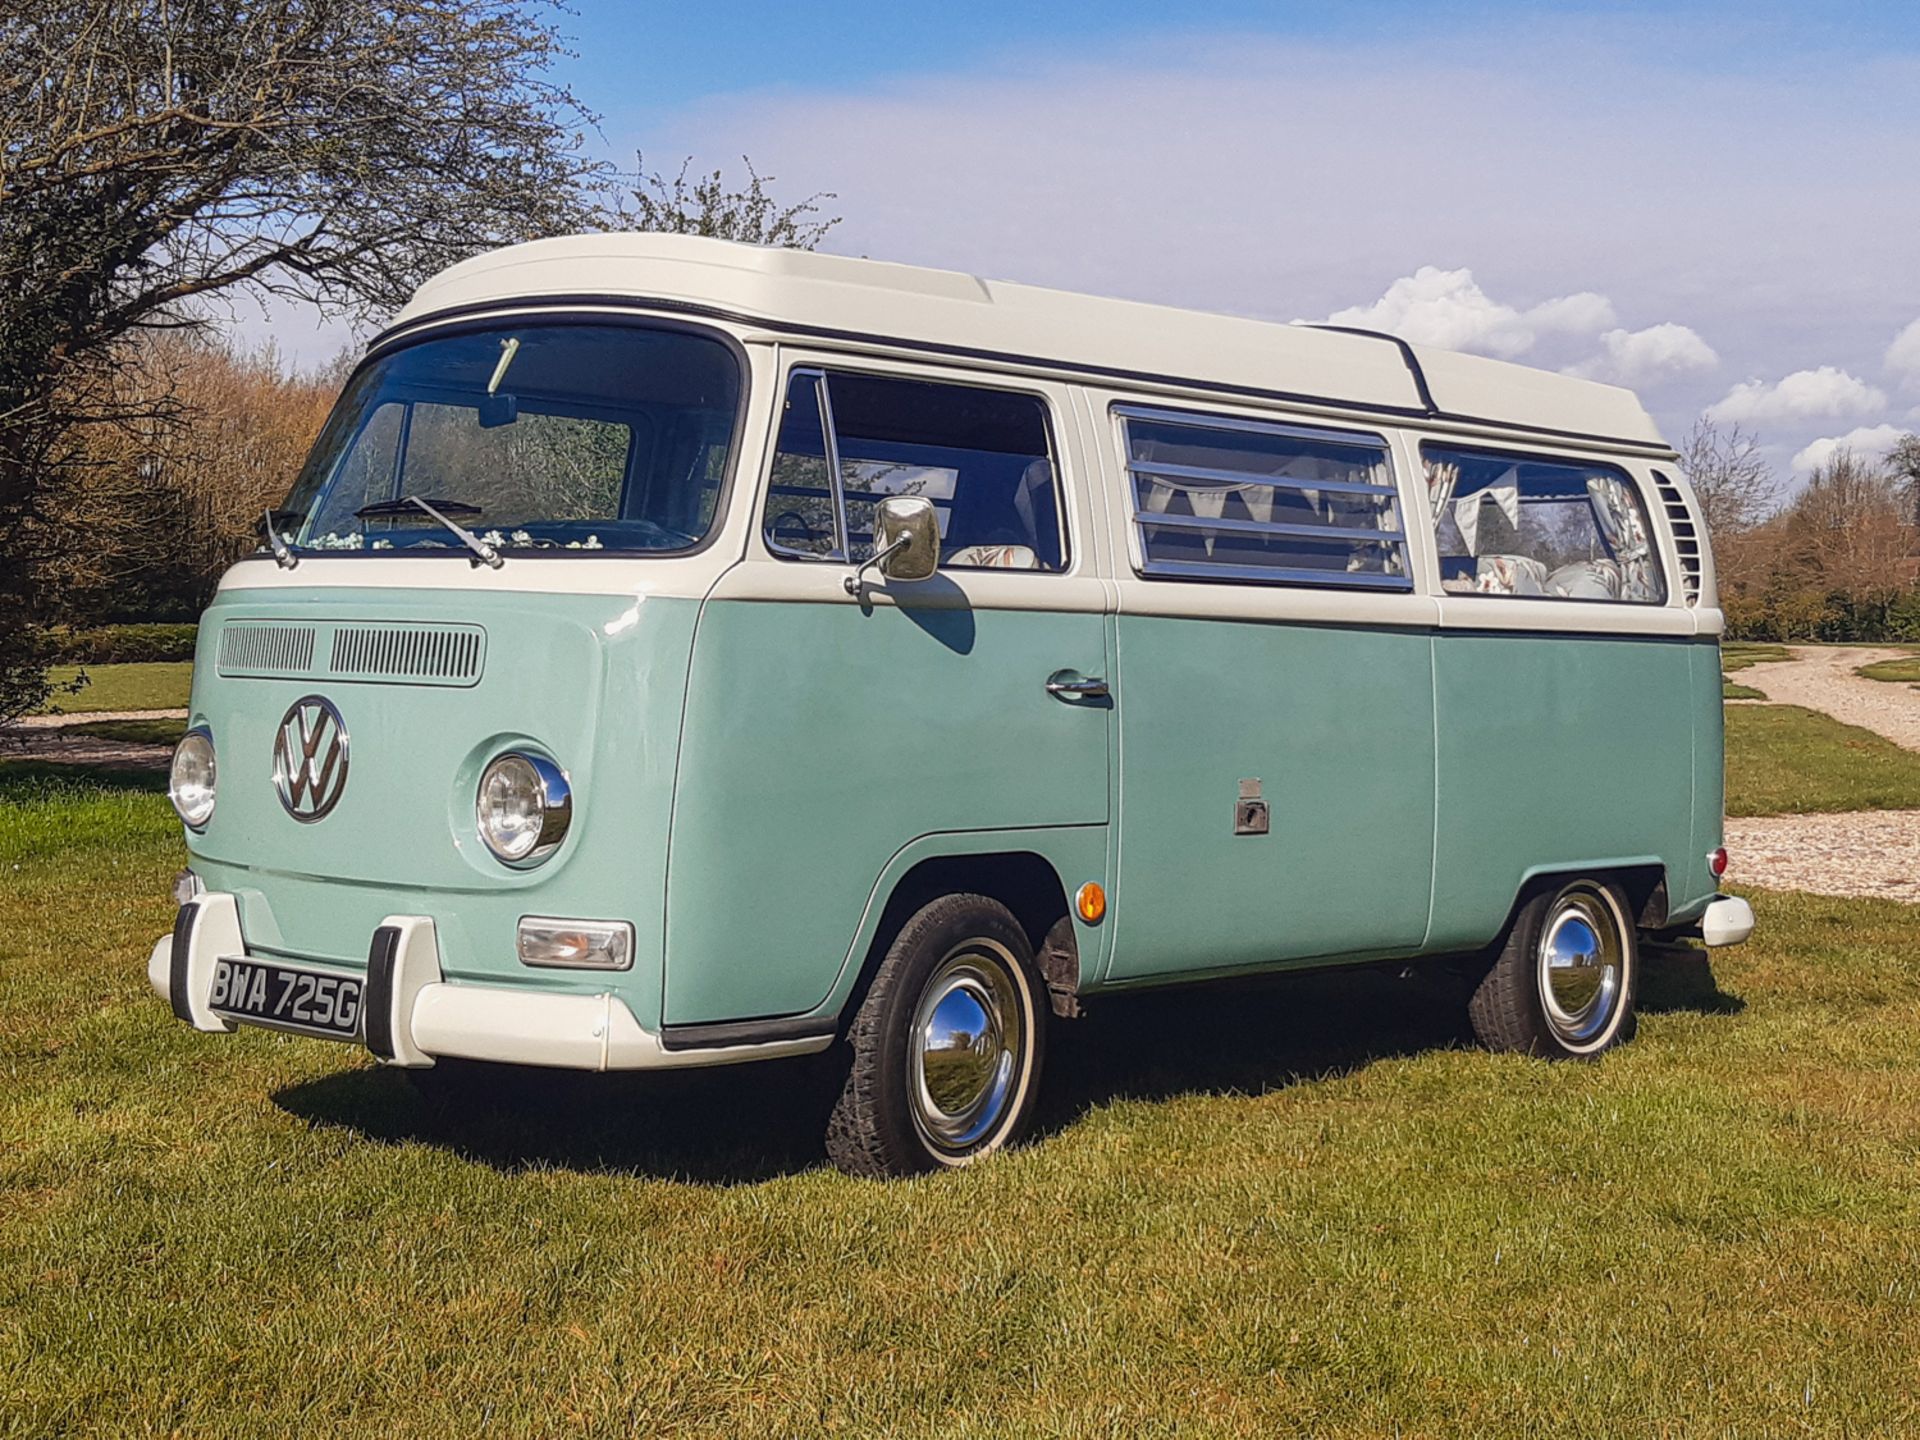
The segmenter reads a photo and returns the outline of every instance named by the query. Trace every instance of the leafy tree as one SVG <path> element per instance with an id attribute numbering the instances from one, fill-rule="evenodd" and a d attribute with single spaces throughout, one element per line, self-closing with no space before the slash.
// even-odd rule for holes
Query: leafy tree
<path id="1" fill-rule="evenodd" d="M 580 149 L 590 116 L 547 72 L 563 51 L 548 0 L 10 0 L 0 12 L 0 414 L 0 721 L 34 705 L 45 692 L 40 585 L 56 543 L 48 514 L 85 454 L 87 429 L 177 415 L 167 395 L 130 395 L 119 374 L 134 336 L 204 322 L 209 299 L 242 291 L 306 300 L 333 314 L 377 312 L 401 303 L 422 278 L 456 259 L 502 243 L 593 225 L 603 216 L 609 173 Z"/>

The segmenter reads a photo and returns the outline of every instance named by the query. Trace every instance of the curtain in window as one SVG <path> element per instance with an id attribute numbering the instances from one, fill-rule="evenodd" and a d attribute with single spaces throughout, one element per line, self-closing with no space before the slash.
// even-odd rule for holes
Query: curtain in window
<path id="1" fill-rule="evenodd" d="M 1610 475 L 1597 475 L 1588 478 L 1587 487 L 1602 535 L 1620 565 L 1622 573 L 1621 598 L 1632 601 L 1647 602 L 1659 599 L 1652 557 L 1652 546 L 1642 511 L 1629 487 L 1618 478 Z"/>

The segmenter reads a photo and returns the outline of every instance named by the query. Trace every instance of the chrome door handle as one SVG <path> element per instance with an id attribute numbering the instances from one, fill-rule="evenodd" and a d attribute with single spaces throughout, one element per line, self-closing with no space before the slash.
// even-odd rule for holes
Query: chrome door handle
<path id="1" fill-rule="evenodd" d="M 1047 680 L 1044 688 L 1048 694 L 1060 699 L 1080 699 L 1109 697 L 1110 692 L 1108 684 L 1102 677 L 1083 677 L 1072 671 L 1058 671 Z"/>

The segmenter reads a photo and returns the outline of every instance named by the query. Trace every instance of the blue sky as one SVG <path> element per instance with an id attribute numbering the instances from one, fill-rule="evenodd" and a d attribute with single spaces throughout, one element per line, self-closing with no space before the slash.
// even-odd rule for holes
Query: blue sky
<path id="1" fill-rule="evenodd" d="M 1635 387 L 1675 441 L 1703 413 L 1756 434 L 1789 481 L 1842 442 L 1872 452 L 1920 419 L 1920 0 L 1582 5 L 1365 0 L 1310 5 L 1089 3 L 647 5 L 575 0 L 564 25 L 580 51 L 561 76 L 603 120 L 595 144 L 625 165 L 643 149 L 652 168 L 737 166 L 746 153 L 784 199 L 834 191 L 831 250 L 1278 320 L 1337 318 Z M 339 342 L 337 334 L 302 340 L 290 323 L 281 337 L 296 357 Z"/>
<path id="2" fill-rule="evenodd" d="M 1137 0 L 1062 0 L 1049 4 L 978 0 L 963 4 L 919 5 L 869 0 L 831 5 L 745 2 L 716 7 L 635 4 L 625 0 L 569 0 L 576 13 L 563 23 L 580 55 L 568 73 L 583 96 L 617 128 L 644 124 L 709 95 L 766 89 L 857 87 L 904 73 L 968 68 L 991 60 L 1086 47 L 1105 49 L 1159 36 L 1230 33 L 1353 42 L 1419 39 L 1538 24 L 1545 15 L 1578 22 L 1635 25 L 1655 47 L 1695 35 L 1710 36 L 1709 66 L 1735 68 L 1794 61 L 1813 49 L 1847 54 L 1915 44 L 1920 34 L 1920 7 L 1911 0 L 1835 0 L 1831 3 L 1599 3 L 1555 5 L 1519 0 L 1321 0 L 1317 3 L 1191 3 L 1176 7 Z"/>

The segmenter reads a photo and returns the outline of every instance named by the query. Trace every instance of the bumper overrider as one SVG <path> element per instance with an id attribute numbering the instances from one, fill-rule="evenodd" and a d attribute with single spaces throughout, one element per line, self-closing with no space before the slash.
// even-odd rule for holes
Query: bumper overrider
<path id="1" fill-rule="evenodd" d="M 1755 917 L 1749 901 L 1741 897 L 1720 895 L 1708 904 L 1698 921 L 1698 934 L 1707 947 L 1716 948 L 1744 943 L 1755 929 Z"/>
<path id="2" fill-rule="evenodd" d="M 181 904 L 172 933 L 156 942 L 148 962 L 148 982 L 179 1019 L 206 1033 L 229 1033 L 244 1023 L 360 1044 L 384 1064 L 415 1068 L 431 1066 L 438 1057 L 598 1071 L 696 1067 L 815 1052 L 831 1044 L 831 1034 L 813 1034 L 735 1044 L 684 1045 L 645 1029 L 619 995 L 544 992 L 525 986 L 492 986 L 445 979 L 432 917 L 390 916 L 373 932 L 365 974 L 247 954 L 234 895 L 206 891 Z M 256 962 L 336 981 L 360 982 L 360 998 L 351 1033 L 236 1013 L 215 1003 L 215 975 L 222 963 Z"/>

